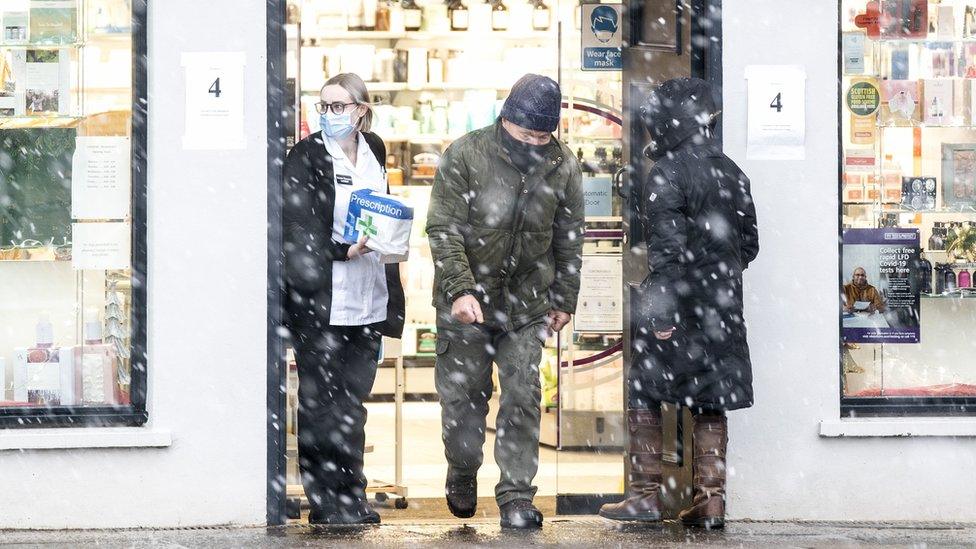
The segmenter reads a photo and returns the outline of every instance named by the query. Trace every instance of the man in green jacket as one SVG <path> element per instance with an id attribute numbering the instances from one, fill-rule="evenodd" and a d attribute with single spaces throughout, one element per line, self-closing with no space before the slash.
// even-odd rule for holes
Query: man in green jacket
<path id="1" fill-rule="evenodd" d="M 482 464 L 488 402 L 492 392 L 491 363 L 497 364 L 501 391 L 494 452 L 502 477 L 494 489 L 503 527 L 540 528 L 543 517 L 531 502 L 537 488 L 531 484 L 537 471 L 541 396 L 539 370 L 542 346 L 548 335 L 565 327 L 576 309 L 584 226 L 584 210 L 580 168 L 570 150 L 551 135 L 559 123 L 561 93 L 558 84 L 549 78 L 528 73 L 514 85 L 495 124 L 463 136 L 447 149 L 436 172 L 426 228 L 436 269 L 433 301 L 438 313 L 436 384 L 442 408 L 443 439 L 449 468 L 446 484 L 447 503 L 453 514 L 460 518 L 472 517 L 476 509 L 478 467 Z"/>

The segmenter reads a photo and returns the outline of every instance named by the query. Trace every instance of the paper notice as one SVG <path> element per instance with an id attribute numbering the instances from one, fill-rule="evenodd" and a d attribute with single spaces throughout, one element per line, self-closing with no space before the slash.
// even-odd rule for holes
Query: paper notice
<path id="1" fill-rule="evenodd" d="M 182 148 L 200 150 L 223 150 L 244 149 L 246 145 L 244 130 L 244 70 L 246 59 L 244 52 L 211 52 L 205 53 L 182 53 L 182 62 L 185 72 L 185 130 Z"/>
<path id="2" fill-rule="evenodd" d="M 623 324 L 623 295 L 622 258 L 618 255 L 584 255 L 581 273 L 581 281 L 576 314 L 574 318 L 574 327 L 575 331 L 596 332 L 608 332 L 621 331 Z"/>
<path id="3" fill-rule="evenodd" d="M 747 158 L 773 160 L 801 160 L 805 158 L 805 70 L 802 66 L 782 65 L 759 66 L 755 65 L 746 68 L 745 74 L 748 81 L 748 125 Z"/>
<path id="4" fill-rule="evenodd" d="M 78 136 L 76 140 L 76 147 L 72 163 L 72 218 L 79 219 L 123 220 L 129 219 L 131 209 L 130 184 L 131 157 L 130 152 L 130 141 L 128 137 L 108 137 Z"/>
<path id="5" fill-rule="evenodd" d="M 93 270 L 128 269 L 131 265 L 131 228 L 130 223 L 122 222 L 110 223 L 72 223 L 72 264 L 74 269 L 79 270 L 88 269 Z"/>

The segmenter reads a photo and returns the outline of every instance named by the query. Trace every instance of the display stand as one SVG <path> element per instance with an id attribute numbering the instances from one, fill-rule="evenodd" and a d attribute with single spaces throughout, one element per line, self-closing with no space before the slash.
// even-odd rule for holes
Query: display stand
<path id="1" fill-rule="evenodd" d="M 378 503 L 385 502 L 391 493 L 400 497 L 393 502 L 397 509 L 407 509 L 407 488 L 403 486 L 402 475 L 403 435 L 403 415 L 402 411 L 405 391 L 405 385 L 404 362 L 402 353 L 397 352 L 395 359 L 395 388 L 394 395 L 395 417 L 395 478 L 392 484 L 378 480 L 371 480 L 366 489 L 367 493 L 372 493 Z"/>

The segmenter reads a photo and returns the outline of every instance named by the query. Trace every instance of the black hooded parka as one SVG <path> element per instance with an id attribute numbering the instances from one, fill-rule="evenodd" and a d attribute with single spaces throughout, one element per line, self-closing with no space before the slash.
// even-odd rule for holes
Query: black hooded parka
<path id="1" fill-rule="evenodd" d="M 634 343 L 634 360 L 630 373 L 630 407 L 645 407 L 657 402 L 671 402 L 698 409 L 722 411 L 748 407 L 753 403 L 752 374 L 743 313 L 742 273 L 758 254 L 759 247 L 755 208 L 751 196 L 749 179 L 723 152 L 711 133 L 718 115 L 710 85 L 702 80 L 685 78 L 666 81 L 652 91 L 642 109 L 642 121 L 651 138 L 645 152 L 656 163 L 635 191 L 636 212 L 642 225 L 650 273 L 643 282 Z M 674 327 L 671 339 L 659 340 L 653 332 L 666 332 Z"/>

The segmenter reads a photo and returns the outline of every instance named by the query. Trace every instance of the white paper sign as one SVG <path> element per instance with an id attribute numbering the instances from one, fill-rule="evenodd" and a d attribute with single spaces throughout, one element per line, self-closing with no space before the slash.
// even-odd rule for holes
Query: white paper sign
<path id="1" fill-rule="evenodd" d="M 778 66 L 763 66 L 755 65 L 746 67 L 745 75 L 748 81 L 748 125 L 747 158 L 767 160 L 801 160 L 805 158 L 805 69 L 801 66 L 786 65 Z"/>
<path id="2" fill-rule="evenodd" d="M 586 332 L 608 332 L 621 331 L 623 326 L 623 296 L 622 257 L 618 255 L 589 255 L 584 255 L 581 273 L 581 283 L 578 297 L 576 314 L 574 316 L 574 330 Z"/>
<path id="3" fill-rule="evenodd" d="M 77 270 L 89 269 L 93 270 L 124 269 L 131 268 L 131 230 L 130 223 L 113 222 L 109 223 L 72 223 L 72 267 Z"/>
<path id="4" fill-rule="evenodd" d="M 866 35 L 862 32 L 847 32 L 842 35 L 843 66 L 845 74 L 863 74 L 865 71 L 865 53 Z"/>
<path id="5" fill-rule="evenodd" d="M 245 149 L 244 120 L 244 69 L 246 61 L 244 52 L 219 52 L 215 53 L 182 53 L 182 62 L 185 72 L 186 95 L 184 149 L 207 150 Z"/>
<path id="6" fill-rule="evenodd" d="M 72 162 L 72 219 L 112 219 L 123 220 L 129 218 L 131 209 L 130 186 L 131 157 L 130 152 L 130 141 L 128 137 L 100 136 L 78 136 L 76 140 L 76 147 Z"/>

